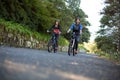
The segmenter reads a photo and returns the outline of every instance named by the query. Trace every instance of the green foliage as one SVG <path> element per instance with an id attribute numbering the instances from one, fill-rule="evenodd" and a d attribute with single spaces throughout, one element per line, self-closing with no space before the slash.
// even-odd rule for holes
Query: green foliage
<path id="1" fill-rule="evenodd" d="M 83 27 L 83 33 L 80 37 L 81 39 L 81 43 L 86 42 L 88 42 L 90 37 L 90 33 L 88 29 L 89 28 Z"/>
<path id="2" fill-rule="evenodd" d="M 110 36 L 98 36 L 95 40 L 97 43 L 97 48 L 102 50 L 102 51 L 110 53 L 111 52 L 115 52 L 116 50 L 116 43 L 115 45 L 113 41 L 115 40 Z"/>
<path id="3" fill-rule="evenodd" d="M 119 3 L 120 5 L 120 0 L 107 0 L 105 1 L 107 5 L 108 4 L 103 10 L 104 11 L 100 13 L 104 15 L 101 20 L 102 25 L 104 26 L 113 27 L 113 26 L 120 27 L 119 25 L 120 19 L 120 9 L 119 11 L 120 6 Z"/>
<path id="4" fill-rule="evenodd" d="M 74 12 L 74 10 L 75 10 L 80 7 L 80 4 L 81 0 L 64 0 L 68 3 L 68 7 Z"/>
<path id="5" fill-rule="evenodd" d="M 0 19 L 0 25 L 4 25 L 6 30 L 7 30 L 8 33 L 19 34 L 24 34 L 24 36 L 28 36 L 30 39 L 30 35 L 31 36 L 39 41 L 41 41 L 45 43 L 47 43 L 50 38 L 51 35 L 47 35 L 42 33 L 39 33 L 34 30 L 29 29 L 28 27 L 17 23 L 15 23 L 11 21 L 6 21 L 2 19 Z M 59 43 L 59 44 L 63 46 L 64 45 L 68 45 L 68 42 L 65 38 L 61 37 Z"/>
<path id="6" fill-rule="evenodd" d="M 69 43 L 65 38 L 61 37 L 60 36 L 59 44 L 63 46 L 67 46 Z"/>
<path id="7" fill-rule="evenodd" d="M 120 7 L 119 3 L 120 5 L 120 0 L 105 0 L 105 4 L 107 4 L 101 13 L 103 16 L 101 20 L 100 19 L 101 24 L 100 27 L 101 29 L 97 32 L 99 35 L 95 40 L 97 43 L 98 50 L 99 49 L 104 53 L 102 54 L 106 53 L 114 56 L 114 54 L 120 55 L 118 54 L 120 50 L 120 24 L 119 26 L 120 22 L 120 15 L 119 11 Z"/>
<path id="8" fill-rule="evenodd" d="M 84 46 L 83 44 L 79 44 L 78 46 L 80 50 L 84 50 L 87 51 L 87 50 Z"/>
<path id="9" fill-rule="evenodd" d="M 55 10 L 54 9 L 53 5 L 47 1 L 31 0 L 0 0 L 0 18 L 4 18 L 4 19 L 12 21 L 26 25 L 35 30 L 40 31 L 45 31 L 43 30 L 47 28 L 46 27 L 50 26 L 50 24 L 53 20 L 54 17 L 55 19 L 58 15 L 58 12 Z"/>
<path id="10" fill-rule="evenodd" d="M 63 35 L 65 34 L 70 25 L 74 22 L 74 18 L 77 16 L 79 16 L 81 19 L 81 23 L 84 27 L 85 26 L 89 25 L 89 22 L 85 19 L 87 16 L 80 7 L 80 0 L 0 0 L 0 18 L 2 18 L 8 21 L 11 21 L 25 25 L 24 27 L 29 26 L 27 27 L 31 28 L 31 29 L 41 33 L 45 33 L 47 29 L 53 25 L 55 19 L 60 19 L 61 23 L 60 21 L 62 27 L 62 31 Z M 88 41 L 90 36 L 86 35 L 86 33 L 85 32 L 84 38 L 85 38 L 84 40 Z M 25 32 L 21 30 L 23 29 L 18 30 L 23 32 Z"/>
<path id="11" fill-rule="evenodd" d="M 113 61 L 118 62 L 120 63 L 120 52 L 116 53 L 114 53 L 110 54 L 102 51 L 96 51 L 96 52 L 99 56 L 104 57 Z"/>
<path id="12" fill-rule="evenodd" d="M 6 21 L 2 19 L 0 19 L 0 24 L 4 25 L 7 31 L 9 32 L 13 32 L 14 31 L 19 33 L 31 35 L 30 29 L 26 26 L 26 27 L 17 23 L 15 23 L 12 21 Z"/>

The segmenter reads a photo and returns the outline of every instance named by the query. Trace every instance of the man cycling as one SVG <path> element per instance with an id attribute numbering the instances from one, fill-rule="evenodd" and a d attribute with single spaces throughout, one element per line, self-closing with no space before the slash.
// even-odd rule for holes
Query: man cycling
<path id="1" fill-rule="evenodd" d="M 52 37 L 52 39 L 55 35 L 56 43 L 56 51 L 58 48 L 58 42 L 59 36 L 61 33 L 61 27 L 59 21 L 60 20 L 56 20 L 53 26 L 49 29 L 46 31 L 48 32 L 52 31 L 53 32 Z"/>
<path id="2" fill-rule="evenodd" d="M 67 32 L 68 33 L 72 30 L 74 32 L 75 32 L 76 37 L 75 41 L 76 39 L 75 44 L 76 44 L 74 52 L 77 54 L 78 53 L 77 48 L 78 50 L 78 43 L 80 40 L 80 34 L 82 34 L 82 25 L 80 23 L 80 18 L 78 17 L 76 18 L 75 19 L 75 23 L 73 23 L 70 27 Z"/>

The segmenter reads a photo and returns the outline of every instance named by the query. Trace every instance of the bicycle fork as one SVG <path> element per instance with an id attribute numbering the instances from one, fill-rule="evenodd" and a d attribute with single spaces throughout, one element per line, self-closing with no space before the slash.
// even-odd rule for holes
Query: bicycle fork
<path id="1" fill-rule="evenodd" d="M 73 39 L 72 45 L 72 49 L 74 47 L 75 43 L 75 39 Z"/>

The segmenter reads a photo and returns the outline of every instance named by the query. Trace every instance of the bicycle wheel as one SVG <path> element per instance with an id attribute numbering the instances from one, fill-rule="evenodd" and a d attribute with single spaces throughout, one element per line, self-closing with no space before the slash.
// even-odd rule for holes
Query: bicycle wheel
<path id="1" fill-rule="evenodd" d="M 73 46 L 73 56 L 75 56 L 75 48 Z"/>
<path id="2" fill-rule="evenodd" d="M 69 46 L 68 47 L 68 53 L 69 57 L 71 53 L 72 55 L 73 51 L 72 43 L 73 44 L 71 39 Z"/>
<path id="3" fill-rule="evenodd" d="M 72 44 L 73 49 L 72 47 L 73 51 L 72 49 L 73 53 L 73 56 L 75 56 L 75 45 L 76 47 L 75 42 L 75 38 L 73 41 L 73 46 Z"/>
<path id="4" fill-rule="evenodd" d="M 53 46 L 54 52 L 55 54 L 57 52 L 55 43 Z"/>
<path id="5" fill-rule="evenodd" d="M 48 52 L 52 52 L 53 48 L 52 40 L 51 39 L 48 43 Z"/>

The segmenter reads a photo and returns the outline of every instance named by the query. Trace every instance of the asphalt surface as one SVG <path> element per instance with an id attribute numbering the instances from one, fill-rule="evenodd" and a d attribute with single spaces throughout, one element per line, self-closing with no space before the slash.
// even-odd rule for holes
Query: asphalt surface
<path id="1" fill-rule="evenodd" d="M 62 52 L 54 53 L 48 53 L 47 51 L 30 49 L 22 48 L 4 47 L 0 47 L 0 80 L 120 80 L 120 66 L 113 63 L 114 62 L 107 61 L 109 60 L 99 58 L 98 56 L 84 53 L 79 53 L 78 55 L 74 56 L 68 56 L 67 53 L 60 53 Z"/>

